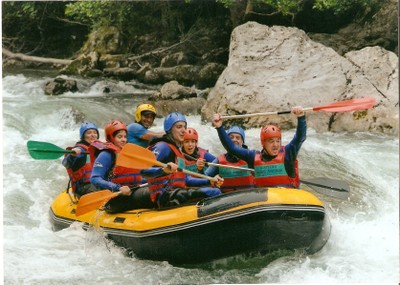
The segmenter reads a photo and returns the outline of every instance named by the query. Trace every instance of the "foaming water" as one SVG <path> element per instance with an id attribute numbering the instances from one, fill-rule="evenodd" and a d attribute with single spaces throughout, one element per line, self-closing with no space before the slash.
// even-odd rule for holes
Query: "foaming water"
<path id="1" fill-rule="evenodd" d="M 3 159 L 4 279 L 6 284 L 195 284 L 230 283 L 397 283 L 399 279 L 399 189 L 399 174 L 398 138 L 377 134 L 362 133 L 348 134 L 317 133 L 311 129 L 300 153 L 300 173 L 302 178 L 325 177 L 347 181 L 351 187 L 351 194 L 347 201 L 315 193 L 326 204 L 332 222 L 332 231 L 329 241 L 321 251 L 313 255 L 297 252 L 288 256 L 286 252 L 276 252 L 268 255 L 238 256 L 200 265 L 181 267 L 172 266 L 166 262 L 157 262 L 129 257 L 124 251 L 105 238 L 102 232 L 94 227 L 85 232 L 79 223 L 74 223 L 70 228 L 57 232 L 52 231 L 48 213 L 51 204 L 56 196 L 67 186 L 68 178 L 60 160 L 33 160 L 29 155 L 25 145 L 28 140 L 49 142 L 62 147 L 72 145 L 78 140 L 78 129 L 83 120 L 93 121 L 99 126 L 102 140 L 104 126 L 109 120 L 118 118 L 128 123 L 132 122 L 135 106 L 147 98 L 143 95 L 149 90 L 138 90 L 128 83 L 79 80 L 81 93 L 58 96 L 45 96 L 42 89 L 49 77 L 34 78 L 17 74 L 3 77 Z M 200 137 L 200 145 L 215 155 L 224 152 L 212 125 L 201 123 L 199 116 L 188 116 L 189 125 L 197 129 Z M 251 148 L 260 149 L 258 129 L 246 130 L 246 144 Z M 104 86 L 118 86 L 118 94 L 103 94 Z M 283 133 L 284 143 L 288 142 L 294 133 L 293 129 Z M 157 118 L 153 130 L 162 130 L 162 119 Z"/>

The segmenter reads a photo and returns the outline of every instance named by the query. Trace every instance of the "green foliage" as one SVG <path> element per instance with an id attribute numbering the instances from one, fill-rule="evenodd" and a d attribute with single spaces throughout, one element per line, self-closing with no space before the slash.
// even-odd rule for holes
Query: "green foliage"
<path id="1" fill-rule="evenodd" d="M 257 0 L 259 1 L 255 1 L 259 4 L 266 4 L 272 7 L 277 11 L 285 15 L 296 13 L 301 9 L 303 1 L 301 0 Z"/>
<path id="2" fill-rule="evenodd" d="M 319 10 L 333 10 L 335 14 L 340 14 L 345 13 L 350 10 L 356 8 L 364 8 L 369 7 L 374 8 L 378 6 L 381 2 L 381 0 L 315 0 L 314 7 L 315 8 Z"/>
<path id="3" fill-rule="evenodd" d="M 87 32 L 86 28 L 72 23 L 63 21 L 66 2 L 62 1 L 7 1 L 2 3 L 2 30 L 3 46 L 15 52 L 29 53 L 37 55 L 45 54 L 54 57 L 65 57 L 69 56 L 81 46 L 82 34 Z"/>
<path id="4" fill-rule="evenodd" d="M 349 10 L 359 7 L 374 7 L 380 3 L 381 3 L 381 0 L 314 0 L 314 8 L 322 11 L 329 10 L 333 11 L 337 14 L 345 13 Z M 255 6 L 260 5 L 268 6 L 274 10 L 283 14 L 284 15 L 292 14 L 301 11 L 304 4 L 307 0 L 246 0 Z M 226 8 L 230 8 L 236 4 L 237 0 L 215 0 L 218 2 L 222 3 Z"/>
<path id="5" fill-rule="evenodd" d="M 93 27 L 104 26 L 117 26 L 121 20 L 125 17 L 129 10 L 129 6 L 125 2 L 121 2 L 117 3 L 109 1 L 86 1 L 82 2 L 78 1 L 79 2 L 70 3 L 66 6 L 65 15 L 73 19 L 82 23 Z"/>
<path id="6" fill-rule="evenodd" d="M 229 8 L 233 6 L 236 2 L 236 0 L 217 0 L 215 1 L 223 4 L 225 8 Z"/>

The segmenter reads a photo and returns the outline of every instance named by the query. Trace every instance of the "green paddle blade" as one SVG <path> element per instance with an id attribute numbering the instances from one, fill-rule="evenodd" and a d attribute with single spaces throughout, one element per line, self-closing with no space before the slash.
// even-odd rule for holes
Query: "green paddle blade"
<path id="1" fill-rule="evenodd" d="M 59 158 L 65 154 L 67 153 L 71 153 L 71 151 L 63 149 L 53 144 L 45 142 L 33 141 L 28 141 L 27 144 L 28 151 L 31 157 L 38 160 L 51 160 Z"/>
<path id="2" fill-rule="evenodd" d="M 319 177 L 317 178 L 313 178 L 306 181 L 304 180 L 300 180 L 301 183 L 305 184 L 317 192 L 322 194 L 341 199 L 346 199 L 349 197 L 350 193 L 350 188 L 349 184 L 345 181 L 328 178 L 323 177 Z"/>

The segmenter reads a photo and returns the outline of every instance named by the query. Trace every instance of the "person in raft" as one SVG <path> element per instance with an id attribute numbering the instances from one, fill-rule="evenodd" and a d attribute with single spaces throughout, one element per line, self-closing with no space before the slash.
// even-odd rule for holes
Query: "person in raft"
<path id="1" fill-rule="evenodd" d="M 215 114 L 213 118 L 213 126 L 217 129 L 218 135 L 225 149 L 230 153 L 247 162 L 249 167 L 255 169 L 254 180 L 256 187 L 279 186 L 293 188 L 299 188 L 299 183 L 298 164 L 297 157 L 301 147 L 306 138 L 306 119 L 302 106 L 297 106 L 292 108 L 291 113 L 297 117 L 297 128 L 294 136 L 290 143 L 285 146 L 281 146 L 281 132 L 278 126 L 272 125 L 267 125 L 261 128 L 260 136 L 260 140 L 262 147 L 262 151 L 250 150 L 242 148 L 233 143 L 222 127 L 222 120 L 220 114 Z"/>
<path id="2" fill-rule="evenodd" d="M 214 166 L 210 166 L 205 172 L 205 175 L 214 176 L 218 174 L 224 179 L 224 183 L 221 187 L 221 191 L 225 193 L 234 191 L 247 189 L 254 188 L 254 181 L 252 173 L 250 171 L 226 168 Z M 248 168 L 248 163 L 229 152 L 222 154 L 215 159 L 213 163 L 232 166 L 244 168 Z M 239 147 L 247 150 L 248 148 L 245 144 L 245 132 L 241 127 L 237 126 L 233 126 L 225 132 L 232 142 Z"/>
<path id="3" fill-rule="evenodd" d="M 214 161 L 215 157 L 207 150 L 198 146 L 198 138 L 199 140 L 198 132 L 193 128 L 187 128 L 184 135 L 184 140 L 182 146 L 182 151 L 184 155 L 185 159 L 185 169 L 193 172 L 204 173 L 205 169 L 205 163 Z"/>
<path id="4" fill-rule="evenodd" d="M 146 206 L 150 206 L 146 203 L 150 200 L 146 198 L 146 190 L 141 188 L 134 191 L 136 198 L 131 200 L 132 188 L 140 185 L 146 182 L 140 174 L 140 170 L 122 167 L 116 165 L 116 157 L 123 147 L 127 142 L 127 127 L 121 120 L 114 120 L 106 125 L 105 130 L 106 142 L 95 141 L 90 145 L 89 150 L 91 158 L 94 163 L 91 178 L 90 180 L 92 184 L 101 189 L 107 189 L 113 192 L 120 192 L 120 195 L 110 200 L 105 206 L 105 210 L 112 213 L 123 212 L 135 208 L 140 208 Z"/>
<path id="5" fill-rule="evenodd" d="M 167 134 L 160 138 L 153 139 L 149 148 L 155 155 L 157 160 L 168 165 L 165 167 L 153 167 L 141 171 L 142 175 L 147 178 L 150 194 L 151 201 L 160 208 L 174 206 L 190 202 L 198 201 L 203 198 L 219 195 L 221 192 L 219 188 L 224 180 L 218 176 L 214 177 L 213 181 L 203 178 L 196 178 L 181 171 L 177 168 L 184 169 L 184 156 L 181 149 L 186 129 L 187 123 L 185 116 L 179 113 L 175 112 L 166 116 L 164 120 L 164 129 Z M 195 189 L 189 187 L 196 187 Z"/>
<path id="6" fill-rule="evenodd" d="M 147 147 L 149 145 L 149 141 L 154 137 L 159 137 L 163 136 L 166 132 L 153 132 L 148 129 L 153 125 L 156 115 L 156 111 L 155 107 L 150 104 L 141 104 L 136 108 L 135 115 L 135 122 L 128 125 L 127 130 L 128 130 L 127 139 L 128 143 L 132 143 L 143 147 Z"/>
<path id="7" fill-rule="evenodd" d="M 90 122 L 84 122 L 80 127 L 79 131 L 80 139 L 73 147 L 68 147 L 67 150 L 71 150 L 72 152 L 65 155 L 62 164 L 67 170 L 70 179 L 68 188 L 71 187 L 74 194 L 80 196 L 92 192 L 99 190 L 95 186 L 90 183 L 90 179 L 92 170 L 92 164 L 90 160 L 90 156 L 87 154 L 89 146 L 94 141 L 99 139 L 99 132 L 97 127 L 94 123 Z"/>

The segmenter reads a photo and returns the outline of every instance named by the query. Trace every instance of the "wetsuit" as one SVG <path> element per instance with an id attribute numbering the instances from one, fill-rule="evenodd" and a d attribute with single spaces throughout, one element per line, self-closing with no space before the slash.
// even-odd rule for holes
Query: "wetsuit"
<path id="1" fill-rule="evenodd" d="M 142 170 L 141 174 L 148 180 L 152 201 L 160 207 L 165 207 L 177 205 L 201 199 L 202 198 L 213 196 L 221 194 L 221 192 L 218 188 L 208 187 L 204 187 L 210 185 L 210 181 L 203 178 L 196 178 L 186 174 L 181 176 L 182 175 L 177 173 L 169 174 L 164 172 L 161 167 L 152 167 L 148 169 Z M 183 154 L 173 141 L 169 139 L 168 135 L 164 135 L 163 137 L 153 139 L 150 143 L 149 149 L 155 154 L 157 160 L 165 164 L 172 162 L 177 164 L 179 168 L 184 168 L 184 161 Z M 197 189 L 192 189 L 189 187 L 202 187 Z"/>
<path id="2" fill-rule="evenodd" d="M 189 171 L 201 173 L 205 173 L 205 172 L 207 168 L 206 165 L 200 172 L 197 167 L 196 162 L 197 159 L 202 158 L 207 162 L 212 162 L 216 159 L 215 156 L 208 152 L 209 151 L 200 147 L 196 147 L 193 153 L 189 155 L 189 153 L 188 155 L 194 158 L 195 159 L 191 159 L 186 156 L 185 157 L 185 169 L 189 170 Z M 187 154 L 183 149 L 182 148 L 182 152 Z"/>
<path id="3" fill-rule="evenodd" d="M 285 171 L 290 178 L 295 178 L 297 174 L 297 156 L 302 145 L 302 144 L 306 139 L 306 132 L 307 128 L 305 115 L 298 118 L 297 128 L 295 135 L 291 141 L 284 148 L 285 152 L 283 162 Z M 262 160 L 265 161 L 270 161 L 276 158 L 267 154 L 264 150 L 260 151 L 245 149 L 233 143 L 232 141 L 226 133 L 222 126 L 219 128 L 217 128 L 218 135 L 220 140 L 224 147 L 228 152 L 233 154 L 239 158 L 247 162 L 249 167 L 255 169 L 255 160 L 257 154 L 261 154 Z M 286 186 L 290 186 L 296 189 L 296 185 L 283 185 Z M 272 186 L 270 185 L 262 185 L 265 186 Z"/>
<path id="4" fill-rule="evenodd" d="M 89 143 L 84 140 L 77 142 L 75 146 L 67 148 L 69 151 L 73 148 L 80 148 L 82 153 L 77 156 L 73 156 L 70 154 L 66 154 L 62 162 L 63 166 L 66 168 L 70 178 L 70 185 L 73 191 L 79 196 L 92 192 L 96 191 L 99 189 L 90 183 L 90 179 L 93 165 L 90 160 L 90 156 L 86 153 L 88 150 Z"/>
<path id="5" fill-rule="evenodd" d="M 127 135 L 127 139 L 128 143 L 132 143 L 146 148 L 149 144 L 148 140 L 141 139 L 143 138 L 141 137 L 149 132 L 149 130 L 145 128 L 142 124 L 135 122 L 127 126 L 127 131 L 128 129 Z"/>

